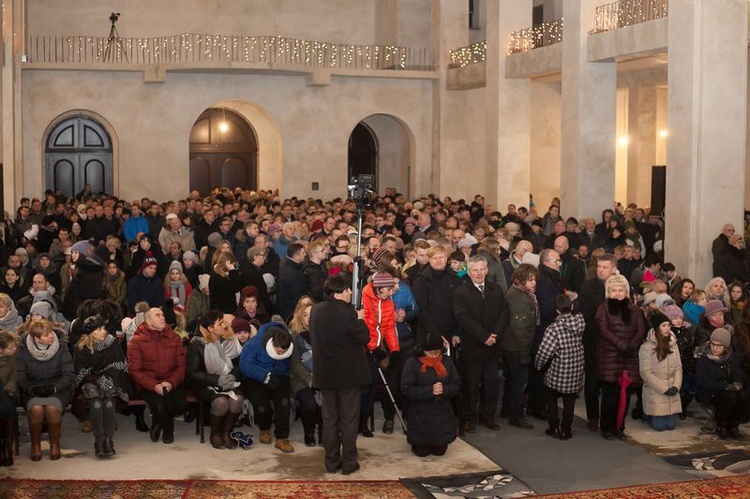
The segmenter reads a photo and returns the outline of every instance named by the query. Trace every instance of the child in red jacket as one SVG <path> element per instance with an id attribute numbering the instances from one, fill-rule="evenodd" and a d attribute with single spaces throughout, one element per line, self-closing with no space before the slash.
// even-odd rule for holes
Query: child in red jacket
<path id="1" fill-rule="evenodd" d="M 395 307 L 391 297 L 397 288 L 396 279 L 386 272 L 379 272 L 373 275 L 372 282 L 366 285 L 363 290 L 362 302 L 365 313 L 365 320 L 370 333 L 370 340 L 367 345 L 368 354 L 368 361 L 372 383 L 363 388 L 359 432 L 367 438 L 374 435 L 367 424 L 373 411 L 377 384 L 381 381 L 378 368 L 387 369 L 388 363 L 395 363 L 399 350 L 398 338 L 396 328 Z M 389 399 L 384 399 L 382 403 L 385 419 L 383 433 L 392 433 L 395 408 Z"/>

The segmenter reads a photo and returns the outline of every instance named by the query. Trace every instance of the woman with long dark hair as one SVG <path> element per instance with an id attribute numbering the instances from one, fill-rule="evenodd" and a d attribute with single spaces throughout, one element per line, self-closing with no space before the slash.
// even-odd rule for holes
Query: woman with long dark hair
<path id="1" fill-rule="evenodd" d="M 650 318 L 653 328 L 649 331 L 647 341 L 639 348 L 639 358 L 640 374 L 643 381 L 643 409 L 646 421 L 655 431 L 671 430 L 675 428 L 678 414 L 682 411 L 682 405 L 679 390 L 682 384 L 682 364 L 676 338 L 672 333 L 670 318 L 660 313 L 656 313 Z"/>

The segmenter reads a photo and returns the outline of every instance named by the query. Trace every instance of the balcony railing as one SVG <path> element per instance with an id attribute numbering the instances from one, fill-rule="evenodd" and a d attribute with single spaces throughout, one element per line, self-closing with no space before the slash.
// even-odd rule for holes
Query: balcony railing
<path id="1" fill-rule="evenodd" d="M 382 70 L 413 70 L 432 71 L 434 66 L 429 49 L 386 45 L 352 45 L 306 40 L 277 36 L 240 36 L 193 34 L 187 33 L 173 36 L 146 38 L 111 38 L 88 36 L 30 37 L 27 48 L 26 62 L 41 63 L 92 65 L 136 65 L 143 66 L 160 64 L 197 65 L 220 62 L 263 63 L 328 68 Z"/>
<path id="2" fill-rule="evenodd" d="M 484 40 L 473 44 L 450 51 L 450 55 L 451 61 L 448 67 L 453 68 L 463 67 L 485 61 L 486 57 L 487 42 Z"/>
<path id="3" fill-rule="evenodd" d="M 508 50 L 508 54 L 520 53 L 561 42 L 563 38 L 563 18 L 556 20 L 547 22 L 522 30 L 511 33 Z"/>
<path id="4" fill-rule="evenodd" d="M 588 34 L 595 34 L 605 32 L 649 21 L 660 19 L 668 16 L 668 0 L 623 0 L 613 3 L 596 6 L 595 13 L 594 27 Z"/>

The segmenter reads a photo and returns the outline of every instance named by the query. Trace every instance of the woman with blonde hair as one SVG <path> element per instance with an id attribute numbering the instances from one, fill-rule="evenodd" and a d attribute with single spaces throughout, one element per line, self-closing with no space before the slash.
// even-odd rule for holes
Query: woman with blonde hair
<path id="1" fill-rule="evenodd" d="M 186 377 L 195 390 L 197 398 L 202 402 L 210 405 L 210 442 L 213 447 L 219 449 L 235 449 L 238 445 L 230 436 L 242 412 L 244 398 L 240 389 L 238 361 L 242 348 L 228 321 L 232 318 L 217 310 L 210 310 L 199 322 L 199 333 L 193 336 L 188 345 L 186 363 Z"/>
<path id="2" fill-rule="evenodd" d="M 727 284 L 722 277 L 715 277 L 709 280 L 704 289 L 708 296 L 708 300 L 720 300 L 724 306 L 728 308 L 731 304 L 730 297 Z"/>
<path id="3" fill-rule="evenodd" d="M 80 384 L 83 395 L 87 399 L 90 410 L 90 419 L 95 440 L 94 444 L 96 457 L 111 457 L 116 453 L 113 444 L 113 436 L 116 428 L 115 413 L 117 398 L 126 403 L 133 397 L 133 389 L 127 371 L 127 361 L 119 342 L 106 330 L 107 322 L 101 315 L 85 318 L 83 325 L 83 334 L 77 344 L 74 364 L 76 376 L 75 386 Z"/>
<path id="4" fill-rule="evenodd" d="M 60 442 L 63 411 L 70 401 L 75 387 L 73 363 L 69 349 L 61 343 L 53 330 L 53 323 L 43 319 L 33 319 L 24 325 L 22 329 L 26 335 L 17 358 L 17 382 L 22 405 L 26 408 L 31 440 L 31 461 L 41 461 L 41 436 L 43 424 L 46 420 L 50 441 L 50 459 L 57 460 L 61 457 Z"/>
<path id="5" fill-rule="evenodd" d="M 237 302 L 236 293 L 240 291 L 242 287 L 242 283 L 236 258 L 231 251 L 227 252 L 220 251 L 218 255 L 216 262 L 213 267 L 213 273 L 209 280 L 209 291 L 210 309 L 222 311 L 224 313 L 230 314 L 234 313 L 237 307 Z"/>
<path id="6" fill-rule="evenodd" d="M 315 446 L 315 432 L 317 424 L 318 443 L 322 444 L 322 431 L 320 405 L 317 403 L 315 393 L 312 388 L 313 354 L 309 329 L 310 314 L 314 301 L 308 296 L 302 296 L 298 302 L 290 321 L 289 328 L 292 333 L 295 347 L 292 353 L 291 372 L 291 382 L 292 392 L 299 403 L 299 413 L 304 429 L 304 441 L 307 446 Z"/>
<path id="7" fill-rule="evenodd" d="M 15 332 L 20 327 L 24 320 L 21 318 L 11 297 L 4 293 L 0 293 L 0 330 L 3 330 L 11 332 Z"/>

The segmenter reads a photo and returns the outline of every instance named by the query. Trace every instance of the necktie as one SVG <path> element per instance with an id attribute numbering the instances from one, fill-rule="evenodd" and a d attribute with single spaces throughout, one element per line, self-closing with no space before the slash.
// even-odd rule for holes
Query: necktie
<path id="1" fill-rule="evenodd" d="M 484 289 L 485 285 L 484 284 L 480 284 L 479 286 L 478 284 L 478 288 L 483 297 L 484 295 Z"/>

